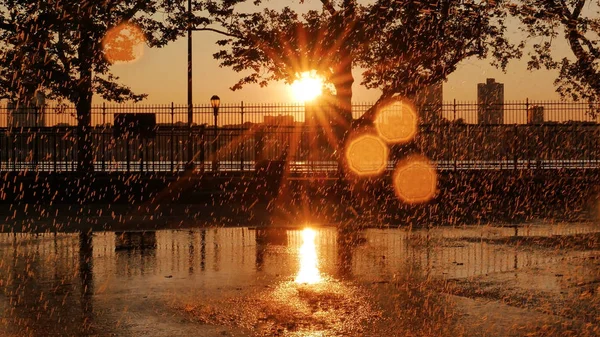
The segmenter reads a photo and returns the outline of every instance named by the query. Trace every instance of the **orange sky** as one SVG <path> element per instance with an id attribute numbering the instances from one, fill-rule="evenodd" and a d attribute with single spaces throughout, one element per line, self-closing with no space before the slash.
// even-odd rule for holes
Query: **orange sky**
<path id="1" fill-rule="evenodd" d="M 146 47 L 143 57 L 134 63 L 117 65 L 113 66 L 114 73 L 121 77 L 122 83 L 128 85 L 137 92 L 150 94 L 144 103 L 153 104 L 174 103 L 185 104 L 187 100 L 187 39 L 183 38 L 161 49 L 151 49 Z M 555 100 L 560 99 L 553 86 L 556 73 L 547 71 L 539 71 L 531 72 L 526 69 L 526 60 L 514 60 L 505 73 L 493 67 L 485 60 L 470 59 L 463 62 L 455 73 L 451 75 L 444 87 L 444 100 L 449 101 L 453 99 L 472 101 L 476 100 L 476 85 L 490 76 L 505 84 L 505 100 Z M 194 33 L 193 63 L 194 67 L 194 104 L 205 104 L 213 94 L 219 95 L 223 103 L 238 103 L 242 101 L 249 103 L 279 103 L 292 102 L 293 98 L 289 91 L 289 87 L 281 83 L 272 83 L 266 88 L 261 88 L 257 85 L 250 85 L 239 91 L 233 92 L 229 89 L 242 76 L 228 68 L 220 68 L 212 56 L 218 49 L 214 42 L 220 37 L 216 33 L 199 31 Z M 355 69 L 354 102 L 370 102 L 376 100 L 379 94 L 379 90 L 367 90 L 360 85 L 360 71 Z M 569 54 L 568 46 L 564 43 L 559 43 L 555 48 L 554 52 L 561 56 Z M 511 24 L 510 36 L 519 37 L 516 25 Z"/>

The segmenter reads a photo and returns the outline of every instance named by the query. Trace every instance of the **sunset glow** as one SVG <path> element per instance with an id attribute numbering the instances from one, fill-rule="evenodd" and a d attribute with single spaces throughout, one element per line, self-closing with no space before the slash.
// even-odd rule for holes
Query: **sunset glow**
<path id="1" fill-rule="evenodd" d="M 298 79 L 291 84 L 290 89 L 292 95 L 295 101 L 304 102 L 311 101 L 315 99 L 321 95 L 324 83 L 322 78 L 320 77 L 314 72 L 305 72 L 298 75 Z"/>

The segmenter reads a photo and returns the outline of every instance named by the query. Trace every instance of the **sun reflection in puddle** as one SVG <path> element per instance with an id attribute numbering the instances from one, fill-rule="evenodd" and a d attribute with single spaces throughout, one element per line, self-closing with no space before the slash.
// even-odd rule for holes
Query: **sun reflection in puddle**
<path id="1" fill-rule="evenodd" d="M 303 243 L 299 250 L 300 268 L 295 280 L 296 283 L 303 284 L 313 284 L 321 282 L 322 279 L 318 267 L 318 257 L 315 243 L 316 233 L 313 229 L 305 228 L 302 233 Z"/>

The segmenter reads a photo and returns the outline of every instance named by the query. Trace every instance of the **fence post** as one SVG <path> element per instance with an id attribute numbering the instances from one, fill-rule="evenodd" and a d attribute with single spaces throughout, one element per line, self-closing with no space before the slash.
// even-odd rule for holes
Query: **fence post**
<path id="1" fill-rule="evenodd" d="M 170 143 L 171 147 L 170 156 L 171 168 L 171 172 L 174 172 L 174 104 L 172 101 L 171 106 L 171 136 Z"/>
<path id="2" fill-rule="evenodd" d="M 40 126 L 38 120 L 39 112 L 39 108 L 36 103 L 34 107 L 35 133 L 33 147 L 34 145 L 33 153 L 34 151 L 34 163 L 35 171 L 38 171 L 39 155 L 38 147 L 39 143 L 39 138 Z"/>
<path id="3" fill-rule="evenodd" d="M 244 103 L 245 102 L 241 101 L 241 134 L 241 139 L 240 160 L 240 167 L 241 171 L 244 171 L 244 164 L 245 144 L 245 138 L 244 131 L 245 133 L 244 124 Z"/>
<path id="4" fill-rule="evenodd" d="M 514 130 L 513 147 L 514 164 L 514 168 L 515 170 L 517 169 L 518 161 L 518 148 L 517 150 L 518 142 L 518 126 L 515 122 L 514 126 Z"/>
<path id="5" fill-rule="evenodd" d="M 453 124 L 451 129 L 452 131 L 452 156 L 454 160 L 454 171 L 458 170 L 457 169 L 457 158 L 456 149 L 457 139 L 456 141 L 457 135 L 457 127 L 456 118 L 457 108 L 456 99 L 454 99 L 453 102 Z"/>
<path id="6" fill-rule="evenodd" d="M 206 126 L 207 125 L 203 124 L 200 127 L 200 169 L 201 173 L 205 173 L 205 130 Z"/>
<path id="7" fill-rule="evenodd" d="M 214 107 L 213 110 L 214 124 L 213 126 L 214 130 L 214 134 L 212 153 L 212 171 L 216 173 L 219 169 L 219 162 L 217 152 L 218 154 L 218 143 L 219 139 L 218 134 L 218 107 Z"/>
<path id="8" fill-rule="evenodd" d="M 106 120 L 106 104 L 107 103 L 103 102 L 102 111 L 102 126 L 103 124 L 102 131 L 102 158 L 101 169 L 103 172 L 106 171 L 106 164 L 105 166 L 106 158 L 106 131 L 107 127 Z"/>
<path id="9" fill-rule="evenodd" d="M 258 168 L 259 163 L 263 162 L 264 156 L 264 145 L 265 137 L 264 126 L 259 125 L 256 129 L 255 136 L 255 150 L 254 148 L 255 154 L 255 164 Z"/>
<path id="10" fill-rule="evenodd" d="M 58 133 L 56 129 L 52 134 L 53 134 L 53 171 L 56 172 L 57 170 L 57 137 L 58 137 L 57 133 Z"/>

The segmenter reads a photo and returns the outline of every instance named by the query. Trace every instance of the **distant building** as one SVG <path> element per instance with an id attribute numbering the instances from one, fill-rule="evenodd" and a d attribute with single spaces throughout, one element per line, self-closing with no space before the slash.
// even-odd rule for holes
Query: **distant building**
<path id="1" fill-rule="evenodd" d="M 544 107 L 542 106 L 532 106 L 534 107 L 530 107 L 527 113 L 527 123 L 530 124 L 539 124 L 544 123 Z"/>
<path id="2" fill-rule="evenodd" d="M 478 90 L 478 124 L 504 124 L 504 84 L 496 82 L 495 79 L 488 78 L 486 83 L 479 83 L 477 88 Z"/>
<path id="3" fill-rule="evenodd" d="M 420 123 L 429 124 L 435 124 L 441 122 L 442 118 L 443 98 L 443 84 L 442 82 L 426 87 L 419 91 L 415 97 L 414 102 L 417 114 L 418 114 Z"/>
<path id="4" fill-rule="evenodd" d="M 21 102 L 9 102 L 7 106 L 8 115 L 7 116 L 8 120 L 7 123 L 8 127 L 13 127 L 17 128 L 26 127 L 45 127 L 45 98 L 44 94 L 40 92 L 36 92 L 34 98 L 28 102 L 25 101 Z"/>

